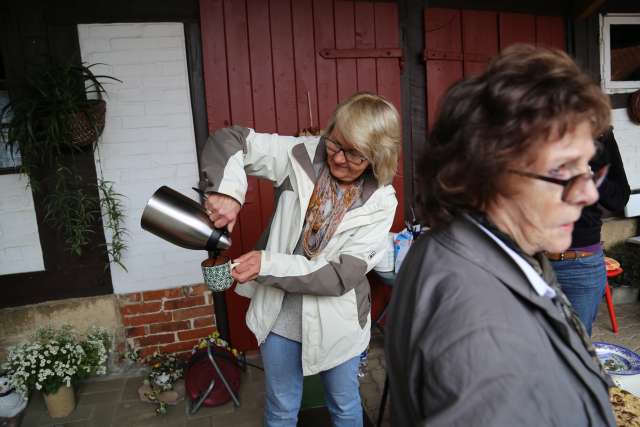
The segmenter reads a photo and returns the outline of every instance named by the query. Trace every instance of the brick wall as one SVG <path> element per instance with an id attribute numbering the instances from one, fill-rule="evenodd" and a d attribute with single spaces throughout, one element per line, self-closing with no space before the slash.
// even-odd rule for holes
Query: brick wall
<path id="1" fill-rule="evenodd" d="M 214 321 L 211 292 L 203 285 L 198 285 L 162 290 L 138 292 L 118 295 L 118 303 L 127 344 L 132 348 L 138 350 L 142 357 L 152 354 L 156 350 L 166 353 L 174 353 L 180 355 L 189 355 L 193 346 L 197 344 L 200 338 L 205 337 L 214 331 Z"/>
<path id="2" fill-rule="evenodd" d="M 27 180 L 25 175 L 17 174 L 0 175 L 0 230 L 0 275 L 19 273 L 44 270 L 43 258 L 31 189 L 27 187 Z M 0 150 L 5 148 L 1 145 Z"/>

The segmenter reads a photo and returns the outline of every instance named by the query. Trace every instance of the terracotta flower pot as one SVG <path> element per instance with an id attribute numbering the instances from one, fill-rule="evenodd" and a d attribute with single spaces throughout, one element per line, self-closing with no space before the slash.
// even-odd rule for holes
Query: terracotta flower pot
<path id="1" fill-rule="evenodd" d="M 75 396 L 73 387 L 61 386 L 58 391 L 50 394 L 44 394 L 44 398 L 50 418 L 58 418 L 65 417 L 72 413 L 75 407 Z"/>

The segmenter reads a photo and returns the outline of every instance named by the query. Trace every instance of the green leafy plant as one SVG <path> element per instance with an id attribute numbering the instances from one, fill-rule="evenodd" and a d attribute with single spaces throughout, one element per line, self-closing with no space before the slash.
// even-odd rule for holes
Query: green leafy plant
<path id="1" fill-rule="evenodd" d="M 151 366 L 151 370 L 145 381 L 151 388 L 151 392 L 146 395 L 150 400 L 157 403 L 156 413 L 159 415 L 165 415 L 167 411 L 167 403 L 161 397 L 162 392 L 172 390 L 175 382 L 182 378 L 184 373 L 185 363 L 174 355 L 155 352 L 147 362 Z"/>
<path id="2" fill-rule="evenodd" d="M 100 64 L 82 65 L 59 64 L 48 61 L 26 79 L 27 83 L 17 96 L 0 112 L 0 121 L 6 122 L 6 131 L 0 134 L 9 151 L 13 153 L 19 148 L 21 159 L 21 171 L 29 177 L 29 184 L 35 197 L 43 199 L 46 223 L 61 231 L 67 250 L 79 257 L 90 242 L 102 210 L 105 216 L 105 228 L 111 231 L 112 240 L 106 244 L 110 259 L 126 270 L 122 262 L 122 255 L 126 248 L 125 239 L 126 231 L 123 227 L 123 207 L 121 201 L 122 195 L 114 191 L 112 182 L 104 181 L 101 168 L 96 185 L 87 181 L 79 171 L 78 159 L 89 150 L 97 150 L 99 138 L 104 128 L 105 102 L 103 98 L 105 94 L 104 81 L 121 81 L 113 77 L 93 74 L 92 68 Z M 99 164 L 99 149 L 97 155 Z"/>
<path id="3" fill-rule="evenodd" d="M 92 327 L 84 337 L 80 338 L 71 326 L 65 325 L 58 329 L 50 327 L 38 329 L 30 342 L 24 343 L 10 348 L 7 360 L 3 365 L 3 369 L 7 369 L 11 385 L 26 398 L 30 390 L 38 390 L 48 394 L 55 393 L 62 385 L 70 386 L 80 380 L 93 375 L 104 375 L 106 371 L 106 364 L 111 343 L 110 335 L 105 329 Z"/>
<path id="4" fill-rule="evenodd" d="M 106 244 L 108 253 L 112 261 L 117 264 L 126 271 L 128 271 L 122 261 L 122 256 L 127 248 L 126 241 L 127 231 L 123 224 L 124 220 L 123 207 L 121 200 L 123 195 L 113 190 L 113 182 L 100 178 L 98 181 L 98 186 L 100 193 L 100 201 L 102 210 L 105 214 L 106 220 L 103 226 L 111 232 L 111 240 Z"/>

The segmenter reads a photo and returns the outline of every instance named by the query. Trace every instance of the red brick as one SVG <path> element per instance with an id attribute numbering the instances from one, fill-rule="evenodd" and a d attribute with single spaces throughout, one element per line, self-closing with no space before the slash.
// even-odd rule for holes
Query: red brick
<path id="1" fill-rule="evenodd" d="M 199 340 L 193 340 L 191 341 L 185 341 L 177 342 L 159 347 L 159 351 L 166 353 L 171 353 L 189 351 L 196 345 L 198 344 Z"/>
<path id="2" fill-rule="evenodd" d="M 213 316 L 213 310 L 212 306 L 202 306 L 198 307 L 179 310 L 173 312 L 173 320 L 180 320 L 191 319 L 199 317 L 208 316 Z"/>
<path id="3" fill-rule="evenodd" d="M 150 313 L 157 312 L 161 310 L 162 304 L 161 302 L 154 302 L 150 303 L 143 303 L 126 305 L 120 307 L 121 315 L 129 315 Z"/>
<path id="4" fill-rule="evenodd" d="M 212 333 L 215 329 L 212 327 L 203 328 L 186 331 L 178 332 L 178 340 L 181 341 L 205 337 Z"/>
<path id="5" fill-rule="evenodd" d="M 170 289 L 152 291 L 148 291 L 142 293 L 144 302 L 151 301 L 160 300 L 163 298 L 178 298 L 184 295 L 183 294 L 181 288 L 174 288 Z"/>
<path id="6" fill-rule="evenodd" d="M 211 317 L 203 317 L 199 318 L 193 319 L 193 327 L 196 328 L 207 326 L 211 326 L 215 323 L 213 323 L 213 318 Z"/>
<path id="7" fill-rule="evenodd" d="M 186 320 L 183 321 L 173 322 L 155 324 L 149 326 L 149 330 L 151 334 L 159 333 L 164 332 L 172 332 L 180 330 L 185 330 L 190 329 L 190 322 Z"/>
<path id="8" fill-rule="evenodd" d="M 137 327 L 126 328 L 125 333 L 127 338 L 131 338 L 136 337 L 143 336 L 147 334 L 146 327 L 144 326 L 135 326 Z"/>
<path id="9" fill-rule="evenodd" d="M 202 284 L 198 285 L 194 285 L 192 288 L 192 295 L 202 295 L 206 293 L 210 293 L 210 292 L 206 286 Z"/>
<path id="10" fill-rule="evenodd" d="M 150 346 L 148 347 L 138 348 L 138 354 L 140 358 L 144 358 L 148 356 L 151 356 L 157 349 L 158 351 L 158 346 Z"/>
<path id="11" fill-rule="evenodd" d="M 137 338 L 134 340 L 137 346 L 143 347 L 151 345 L 164 344 L 171 343 L 175 342 L 175 334 L 171 333 L 166 334 L 148 335 L 143 337 Z"/>
<path id="12" fill-rule="evenodd" d="M 134 293 L 122 294 L 118 295 L 118 299 L 120 303 L 121 304 L 136 303 L 142 301 L 142 295 L 139 291 Z"/>
<path id="13" fill-rule="evenodd" d="M 152 324 L 157 323 L 168 322 L 172 320 L 171 313 L 158 312 L 160 313 L 147 314 L 136 316 L 128 316 L 123 318 L 123 322 L 124 326 L 135 326 Z"/>
<path id="14" fill-rule="evenodd" d="M 164 310 L 166 311 L 198 306 L 201 306 L 205 304 L 205 300 L 204 296 L 195 296 L 193 297 L 188 297 L 177 299 L 164 301 Z"/>

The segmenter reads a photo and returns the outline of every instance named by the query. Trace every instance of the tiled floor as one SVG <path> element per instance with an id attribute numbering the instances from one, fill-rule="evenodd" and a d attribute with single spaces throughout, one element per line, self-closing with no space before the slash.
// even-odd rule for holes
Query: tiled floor
<path id="1" fill-rule="evenodd" d="M 22 423 L 22 427 L 66 426 L 81 427 L 175 426 L 186 427 L 240 427 L 261 426 L 264 392 L 263 373 L 255 368 L 249 368 L 243 376 L 240 396 L 241 406 L 237 408 L 230 403 L 223 406 L 212 408 L 203 407 L 193 416 L 187 415 L 185 401 L 169 409 L 168 414 L 164 416 L 155 416 L 153 404 L 140 402 L 137 391 L 143 380 L 139 375 L 126 377 L 102 379 L 84 383 L 79 389 L 77 395 L 77 407 L 70 417 L 62 419 L 52 419 L 47 414 L 42 397 L 39 393 L 34 394 Z M 594 327 L 593 340 L 610 342 L 623 345 L 636 351 L 640 351 L 640 304 L 624 304 L 616 306 L 618 321 L 621 328 L 617 336 L 612 333 L 605 305 L 602 304 L 598 320 Z M 367 372 L 361 383 L 361 394 L 366 413 L 371 420 L 376 421 L 385 377 L 382 337 L 374 336 L 369 354 Z M 387 406 L 383 425 L 389 427 L 389 411 Z"/>

